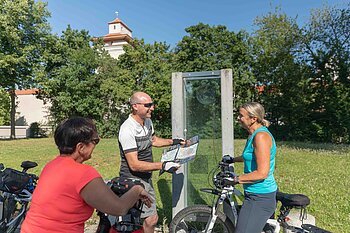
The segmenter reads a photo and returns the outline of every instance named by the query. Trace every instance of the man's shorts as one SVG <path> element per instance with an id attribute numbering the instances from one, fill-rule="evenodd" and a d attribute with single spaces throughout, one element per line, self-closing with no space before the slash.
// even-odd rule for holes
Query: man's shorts
<path id="1" fill-rule="evenodd" d="M 150 208 L 149 208 L 145 205 L 143 205 L 143 210 L 142 208 L 143 213 L 141 214 L 141 218 L 145 218 L 150 216 L 155 215 L 157 214 L 156 205 L 156 198 L 155 193 L 152 182 L 152 179 L 149 179 L 148 182 L 144 181 L 145 180 L 140 179 L 143 184 L 145 187 L 145 191 L 150 195 L 153 202 Z"/>

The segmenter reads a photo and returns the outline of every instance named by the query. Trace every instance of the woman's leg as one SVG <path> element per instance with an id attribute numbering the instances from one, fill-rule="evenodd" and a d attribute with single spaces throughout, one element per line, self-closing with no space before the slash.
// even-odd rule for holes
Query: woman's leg
<path id="1" fill-rule="evenodd" d="M 271 216 L 274 212 L 276 207 L 276 192 L 272 192 L 274 193 L 261 194 L 245 193 L 245 199 L 239 214 L 237 223 L 235 233 L 261 233 L 266 222 Z"/>

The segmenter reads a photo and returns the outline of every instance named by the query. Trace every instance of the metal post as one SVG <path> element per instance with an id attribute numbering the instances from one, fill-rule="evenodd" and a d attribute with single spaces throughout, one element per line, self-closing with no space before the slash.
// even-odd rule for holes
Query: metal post
<path id="1" fill-rule="evenodd" d="M 183 108 L 184 100 L 183 83 L 182 72 L 172 73 L 172 109 L 171 107 L 172 115 L 172 137 L 175 138 L 177 137 L 184 138 L 184 106 Z M 172 179 L 172 216 L 175 216 L 177 212 L 178 212 L 187 206 L 187 171 L 186 173 L 187 165 L 183 165 L 178 169 L 177 174 L 173 174 Z"/>
<path id="2" fill-rule="evenodd" d="M 221 112 L 222 120 L 221 118 L 222 124 L 222 155 L 228 154 L 232 156 L 234 151 L 234 143 L 233 145 L 234 138 L 233 134 L 234 129 L 233 124 L 233 99 L 232 92 L 233 90 L 232 71 L 231 69 L 222 69 L 221 72 Z"/>

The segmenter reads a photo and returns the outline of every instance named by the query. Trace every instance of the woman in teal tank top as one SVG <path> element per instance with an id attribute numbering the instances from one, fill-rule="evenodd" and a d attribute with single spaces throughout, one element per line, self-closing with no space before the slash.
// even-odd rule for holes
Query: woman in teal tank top
<path id="1" fill-rule="evenodd" d="M 274 138 L 267 128 L 268 122 L 264 119 L 265 111 L 261 104 L 254 102 L 250 102 L 240 106 L 238 120 L 242 127 L 248 131 L 249 135 L 244 149 L 242 155 L 233 159 L 234 162 L 244 162 L 244 174 L 240 175 L 235 178 L 236 183 L 241 183 L 244 187 L 245 199 L 241 208 L 236 226 L 235 233 L 261 233 L 268 218 L 272 216 L 276 207 L 276 197 L 277 185 L 274 178 L 275 161 L 276 151 L 276 144 Z"/>

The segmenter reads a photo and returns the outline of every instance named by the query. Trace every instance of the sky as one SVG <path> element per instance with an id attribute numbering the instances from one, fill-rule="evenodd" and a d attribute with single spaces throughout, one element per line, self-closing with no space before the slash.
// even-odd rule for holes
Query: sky
<path id="1" fill-rule="evenodd" d="M 186 35 L 185 28 L 195 25 L 201 22 L 212 26 L 217 25 L 224 25 L 231 31 L 237 32 L 242 29 L 252 33 L 254 29 L 253 23 L 255 18 L 264 15 L 278 7 L 289 16 L 297 19 L 298 25 L 303 25 L 310 19 L 310 13 L 312 9 L 320 8 L 325 4 L 333 6 L 345 7 L 349 0 L 41 0 L 48 3 L 48 8 L 51 13 L 49 20 L 53 33 L 60 35 L 62 31 L 66 29 L 68 24 L 74 29 L 82 30 L 83 29 L 87 30 L 91 36 L 103 36 L 108 34 L 108 23 L 119 17 L 132 31 L 132 35 L 139 39 L 143 38 L 146 43 L 161 42 L 165 42 L 173 47 Z"/>

